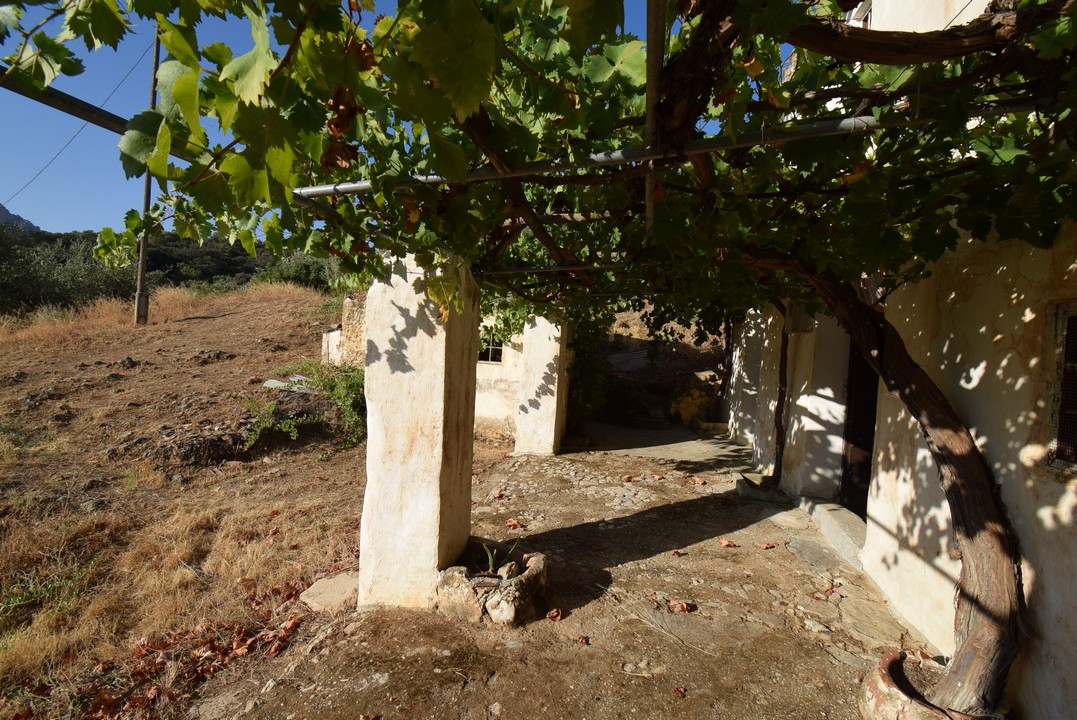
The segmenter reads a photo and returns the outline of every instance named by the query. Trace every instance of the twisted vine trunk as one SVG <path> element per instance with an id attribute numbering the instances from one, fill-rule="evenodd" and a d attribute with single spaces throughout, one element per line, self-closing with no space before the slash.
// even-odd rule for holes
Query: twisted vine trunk
<path id="1" fill-rule="evenodd" d="M 940 683 L 928 699 L 939 708 L 971 715 L 987 714 L 998 707 L 1010 668 L 1018 652 L 1018 618 L 1022 606 L 1017 548 L 992 472 L 966 426 L 937 385 L 910 356 L 898 331 L 878 310 L 862 301 L 854 287 L 831 274 L 807 271 L 802 274 L 815 289 L 891 392 L 896 392 L 923 431 L 941 474 L 941 483 L 947 499 L 962 563 L 958 585 L 955 628 L 956 649 Z"/>

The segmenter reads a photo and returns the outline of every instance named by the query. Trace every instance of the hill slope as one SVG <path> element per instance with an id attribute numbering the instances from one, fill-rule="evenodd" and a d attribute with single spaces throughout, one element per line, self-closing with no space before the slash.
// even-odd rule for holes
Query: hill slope
<path id="1" fill-rule="evenodd" d="M 13 226 L 19 229 L 28 230 L 40 230 L 37 226 L 22 217 L 11 212 L 2 204 L 0 204 L 0 224 Z"/>

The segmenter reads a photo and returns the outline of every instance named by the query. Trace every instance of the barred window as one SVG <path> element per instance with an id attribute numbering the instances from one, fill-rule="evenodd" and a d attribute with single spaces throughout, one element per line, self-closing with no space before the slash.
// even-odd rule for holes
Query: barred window
<path id="1" fill-rule="evenodd" d="M 483 362 L 502 363 L 503 345 L 501 341 L 491 341 L 489 342 L 484 342 L 479 354 L 479 361 Z"/>
<path id="2" fill-rule="evenodd" d="M 1055 429 L 1055 456 L 1058 461 L 1077 464 L 1077 302 L 1059 308 L 1058 345 L 1060 353 L 1059 364 L 1059 388 L 1056 400 Z"/>

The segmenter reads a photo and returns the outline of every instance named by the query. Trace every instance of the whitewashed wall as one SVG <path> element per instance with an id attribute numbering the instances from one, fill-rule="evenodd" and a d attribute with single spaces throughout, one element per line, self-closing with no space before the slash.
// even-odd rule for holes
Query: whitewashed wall
<path id="1" fill-rule="evenodd" d="M 777 401 L 777 377 L 781 332 L 783 317 L 769 305 L 766 310 L 749 312 L 737 329 L 730 379 L 729 402 L 729 426 L 731 437 L 753 447 L 753 465 L 764 474 L 773 474 L 775 458 L 774 412 Z"/>
<path id="2" fill-rule="evenodd" d="M 819 316 L 811 333 L 791 333 L 788 354 L 788 386 L 786 414 L 787 439 L 783 458 L 782 489 L 794 496 L 804 495 L 819 498 L 833 498 L 837 496 L 841 480 L 849 342 L 848 336 L 831 317 Z"/>
<path id="3" fill-rule="evenodd" d="M 1008 689 L 1024 718 L 1071 718 L 1077 684 L 1070 669 L 1077 666 L 1077 524 L 1077 468 L 1051 465 L 1048 456 L 1057 373 L 1055 325 L 1058 303 L 1077 299 L 1077 229 L 1070 226 L 1052 251 L 1039 250 L 1021 242 L 984 243 L 969 241 L 937 263 L 930 279 L 895 291 L 888 302 L 887 316 L 901 331 L 914 358 L 924 366 L 969 424 L 996 475 L 1025 560 L 1024 579 L 1035 636 L 1026 642 Z M 938 472 L 917 428 L 897 399 L 884 392 L 880 396 L 875 464 L 863 565 L 891 600 L 891 606 L 944 651 L 952 649 L 953 595 L 959 564 L 950 558 L 950 515 L 938 484 Z"/>
<path id="4" fill-rule="evenodd" d="M 522 345 L 519 338 L 515 338 L 503 344 L 502 355 L 502 362 L 498 363 L 480 361 L 477 366 L 476 379 L 476 420 L 478 424 L 491 423 L 508 434 L 515 430 L 515 422 L 519 400 L 522 365 Z"/>

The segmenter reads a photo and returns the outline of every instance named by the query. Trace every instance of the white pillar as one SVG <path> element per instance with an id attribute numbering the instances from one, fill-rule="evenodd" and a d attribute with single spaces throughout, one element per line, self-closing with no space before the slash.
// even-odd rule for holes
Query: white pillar
<path id="1" fill-rule="evenodd" d="M 558 452 L 565 427 L 568 380 L 566 370 L 568 362 L 567 331 L 543 318 L 535 316 L 526 322 L 522 339 L 521 393 L 516 419 L 515 454 L 551 455 Z"/>
<path id="2" fill-rule="evenodd" d="M 433 607 L 438 572 L 457 560 L 466 548 L 470 533 L 471 491 L 476 361 L 478 352 L 478 289 L 469 272 L 463 270 L 462 311 L 451 308 L 439 319 L 440 307 L 428 298 L 423 274 L 410 259 L 396 263 L 391 281 L 373 285 L 367 294 L 366 323 L 365 393 L 367 406 L 367 480 L 360 533 L 359 605 L 382 604 L 412 607 Z"/>

